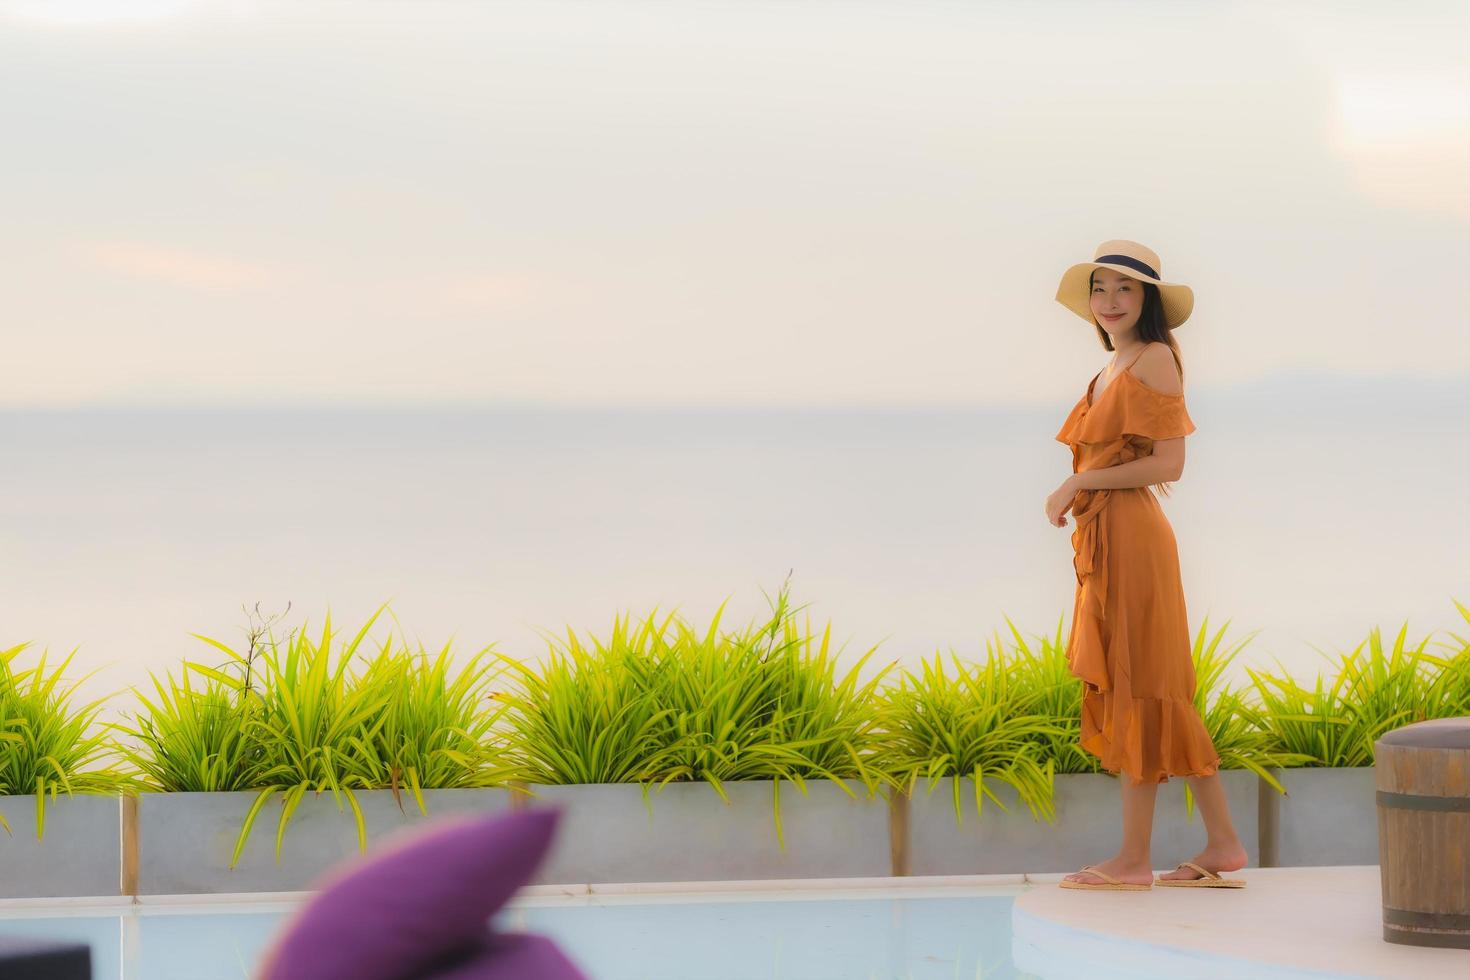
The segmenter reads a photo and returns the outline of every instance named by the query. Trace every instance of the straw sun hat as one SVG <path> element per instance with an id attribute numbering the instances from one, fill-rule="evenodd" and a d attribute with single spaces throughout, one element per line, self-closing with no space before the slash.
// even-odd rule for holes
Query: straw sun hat
<path id="1" fill-rule="evenodd" d="M 1164 317 L 1168 328 L 1177 328 L 1188 319 L 1193 307 L 1193 291 L 1187 284 L 1164 282 L 1160 277 L 1161 263 L 1156 253 L 1139 243 L 1127 240 L 1109 240 L 1098 245 L 1093 261 L 1074 264 L 1064 272 L 1055 298 L 1061 304 L 1091 324 L 1096 323 L 1090 307 L 1090 275 L 1095 268 L 1104 267 L 1157 286 L 1161 295 Z"/>

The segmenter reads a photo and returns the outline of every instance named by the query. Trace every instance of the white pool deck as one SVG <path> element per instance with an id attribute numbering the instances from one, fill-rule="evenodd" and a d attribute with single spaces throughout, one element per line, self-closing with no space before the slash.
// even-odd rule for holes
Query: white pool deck
<path id="1" fill-rule="evenodd" d="M 1017 898 L 1013 912 L 1013 958 L 1019 968 L 1045 977 L 1086 976 L 1091 980 L 1152 977 L 1191 978 L 1294 977 L 1470 978 L 1470 950 L 1417 947 L 1383 941 L 1380 871 L 1378 865 L 1307 868 L 1247 868 L 1229 875 L 1248 881 L 1245 889 L 1155 888 L 1145 892 L 1087 891 L 1060 888 L 1064 874 L 1027 876 L 1035 886 Z"/>

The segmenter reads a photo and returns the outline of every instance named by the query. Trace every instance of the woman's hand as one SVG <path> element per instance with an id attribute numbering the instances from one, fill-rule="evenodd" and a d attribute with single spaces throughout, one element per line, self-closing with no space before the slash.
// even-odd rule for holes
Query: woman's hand
<path id="1" fill-rule="evenodd" d="M 1071 507 L 1076 494 L 1082 488 L 1077 484 L 1076 473 L 1066 479 L 1059 487 L 1048 496 L 1045 505 L 1045 511 L 1049 522 L 1058 527 L 1065 527 L 1067 523 L 1064 515 Z"/>

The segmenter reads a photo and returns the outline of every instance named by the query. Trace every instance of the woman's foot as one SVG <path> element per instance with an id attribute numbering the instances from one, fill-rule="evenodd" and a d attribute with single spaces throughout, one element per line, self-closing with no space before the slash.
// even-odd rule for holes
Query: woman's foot
<path id="1" fill-rule="evenodd" d="M 1092 866 L 1125 883 L 1145 885 L 1153 884 L 1154 877 L 1148 861 L 1130 861 L 1118 856 Z M 1066 879 L 1088 884 L 1104 884 L 1105 879 L 1087 870 L 1067 875 Z"/>
<path id="2" fill-rule="evenodd" d="M 1193 863 L 1217 873 L 1239 870 L 1245 866 L 1248 861 L 1247 851 L 1237 840 L 1234 844 L 1220 847 L 1212 847 L 1208 846 L 1192 859 Z M 1197 879 L 1202 877 L 1198 872 L 1186 866 L 1164 874 L 1158 875 L 1159 879 Z"/>

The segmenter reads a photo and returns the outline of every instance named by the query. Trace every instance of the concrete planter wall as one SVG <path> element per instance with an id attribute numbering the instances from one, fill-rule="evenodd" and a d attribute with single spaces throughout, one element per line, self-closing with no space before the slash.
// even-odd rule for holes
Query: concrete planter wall
<path id="1" fill-rule="evenodd" d="M 239 863 L 232 869 L 228 866 L 241 828 L 256 794 L 252 792 L 143 794 L 137 799 L 135 871 L 135 894 L 178 894 L 304 890 L 337 861 L 360 853 L 354 816 L 344 798 L 340 811 L 331 793 L 307 794 L 286 827 L 279 862 L 275 854 L 276 833 L 282 808 L 280 793 L 261 810 Z M 508 789 L 431 790 L 423 793 L 429 816 L 425 818 L 409 795 L 404 793 L 402 810 L 389 790 L 359 791 L 354 794 L 363 811 L 369 844 L 400 828 L 447 814 L 503 812 L 511 807 Z"/>
<path id="2" fill-rule="evenodd" d="M 558 839 L 534 882 L 543 884 L 1067 872 L 1114 854 L 1121 838 L 1120 783 L 1104 773 L 1056 776 L 1056 825 L 1034 820 L 1009 786 L 991 786 L 1010 812 L 986 800 L 983 819 L 974 812 L 973 784 L 962 781 L 963 820 L 956 825 L 949 779 L 939 781 L 931 794 L 921 779 L 911 799 L 869 795 L 860 781 L 847 782 L 856 799 L 825 779 L 808 781 L 806 795 L 787 782 L 780 787 L 786 849 L 777 844 L 770 781 L 726 783 L 727 805 L 707 783 L 671 783 L 645 801 L 637 784 L 529 786 L 530 798 L 502 789 L 426 791 L 429 818 L 458 813 L 499 813 L 520 805 L 560 805 L 566 811 Z M 307 890 L 332 865 L 359 852 L 351 809 L 339 810 L 331 795 L 307 796 L 287 827 L 279 863 L 274 853 L 280 796 L 262 809 L 238 866 L 228 863 L 255 793 L 183 793 L 125 798 L 81 795 L 48 801 L 44 840 L 36 841 L 34 796 L 0 797 L 12 834 L 0 833 L 0 898 Z M 1291 795 L 1284 797 L 1248 770 L 1221 771 L 1233 819 L 1254 867 L 1377 864 L 1377 812 L 1373 768 L 1272 770 Z M 1195 854 L 1204 842 L 1204 827 L 1198 808 L 1186 819 L 1183 803 L 1184 780 L 1175 778 L 1160 787 L 1153 829 L 1153 864 L 1164 869 Z M 426 819 L 407 796 L 402 811 L 389 791 L 358 792 L 371 844 L 388 834 Z"/>
<path id="3" fill-rule="evenodd" d="M 1374 767 L 1312 768 L 1270 769 L 1273 776 L 1285 786 L 1288 796 L 1281 795 L 1262 780 L 1260 815 L 1261 848 L 1266 866 L 1378 865 L 1379 853 L 1375 776 Z"/>
<path id="4" fill-rule="evenodd" d="M 111 796 L 62 794 L 46 800 L 43 838 L 37 841 L 35 796 L 0 796 L 0 810 L 12 830 L 8 835 L 0 827 L 0 898 L 115 896 L 120 895 L 121 838 L 119 797 Z"/>
<path id="5" fill-rule="evenodd" d="M 909 803 L 909 873 L 916 875 L 1072 872 L 1116 854 L 1121 840 L 1121 789 L 1118 777 L 1099 774 L 1060 774 L 1055 777 L 1056 824 L 1033 818 L 1013 789 L 1003 784 L 988 784 L 1010 812 L 1003 812 L 986 797 L 982 818 L 976 819 L 973 782 L 965 779 L 961 788 L 964 810 L 961 824 L 956 823 L 949 778 L 938 782 L 930 795 L 927 781 L 920 779 Z M 1159 787 L 1152 833 L 1153 864 L 1163 870 L 1196 855 L 1205 842 L 1203 821 L 1197 806 L 1186 820 L 1183 792 L 1186 780 L 1177 777 Z M 1254 866 L 1258 863 L 1257 829 L 1258 777 L 1248 770 L 1221 770 L 1232 819 Z"/>
<path id="6" fill-rule="evenodd" d="M 871 797 L 861 781 L 846 782 L 858 799 L 852 799 L 830 780 L 808 780 L 805 795 L 793 784 L 783 781 L 779 792 L 786 849 L 779 848 L 773 817 L 772 781 L 727 782 L 722 785 L 731 802 L 727 805 L 707 782 L 669 783 L 660 791 L 651 787 L 647 806 L 638 785 L 612 784 L 529 787 L 535 797 L 528 805 L 548 804 L 566 807 L 557 841 L 534 883 L 587 883 L 888 876 L 892 868 L 888 800 L 881 794 Z"/>

